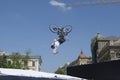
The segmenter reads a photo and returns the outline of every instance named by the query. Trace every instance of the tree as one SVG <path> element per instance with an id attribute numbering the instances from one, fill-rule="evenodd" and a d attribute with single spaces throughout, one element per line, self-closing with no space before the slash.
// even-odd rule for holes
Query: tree
<path id="1" fill-rule="evenodd" d="M 57 74 L 62 74 L 66 75 L 67 73 L 65 69 L 63 68 L 58 68 L 57 71 L 54 72 Z"/>
<path id="2" fill-rule="evenodd" d="M 29 69 L 28 66 L 28 62 L 30 58 L 30 51 L 27 51 L 23 57 L 22 59 L 23 63 L 23 69 Z"/>
<path id="3" fill-rule="evenodd" d="M 11 59 L 11 66 L 9 67 L 13 68 L 20 69 L 23 67 L 22 62 L 22 56 L 18 53 L 12 53 L 12 55 L 10 55 Z"/>
<path id="4" fill-rule="evenodd" d="M 5 54 L 1 55 L 0 56 L 0 68 L 2 68 L 6 67 L 7 62 L 7 58 Z"/>
<path id="5" fill-rule="evenodd" d="M 30 51 L 28 51 L 24 54 L 26 55 L 21 55 L 20 53 L 16 52 L 14 52 L 10 55 L 0 55 L 0 68 L 9 68 L 22 69 L 29 69 L 28 63 L 30 59 Z M 39 66 L 40 64 L 41 66 L 42 61 L 40 56 Z"/>

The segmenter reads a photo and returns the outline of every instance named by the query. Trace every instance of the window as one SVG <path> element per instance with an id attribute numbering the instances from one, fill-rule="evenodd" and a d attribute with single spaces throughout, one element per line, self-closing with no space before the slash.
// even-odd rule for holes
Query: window
<path id="1" fill-rule="evenodd" d="M 117 58 L 120 58 L 120 52 L 117 52 L 116 55 Z"/>
<path id="2" fill-rule="evenodd" d="M 32 65 L 34 68 L 35 64 L 35 61 L 32 61 Z"/>

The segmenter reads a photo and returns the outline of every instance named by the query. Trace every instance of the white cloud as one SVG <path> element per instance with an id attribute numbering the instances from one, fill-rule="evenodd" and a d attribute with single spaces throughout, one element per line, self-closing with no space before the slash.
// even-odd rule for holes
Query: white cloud
<path id="1" fill-rule="evenodd" d="M 64 10 L 69 10 L 73 7 L 67 7 L 65 3 L 59 2 L 55 0 L 51 0 L 49 3 L 53 6 L 56 6 L 62 8 Z"/>

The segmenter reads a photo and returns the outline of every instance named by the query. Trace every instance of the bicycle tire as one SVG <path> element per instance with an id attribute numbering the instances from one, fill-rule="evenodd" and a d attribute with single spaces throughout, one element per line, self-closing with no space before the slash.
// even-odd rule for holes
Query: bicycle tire
<path id="1" fill-rule="evenodd" d="M 56 25 L 50 24 L 49 27 L 50 31 L 54 32 L 52 33 L 57 33 L 58 31 L 58 27 L 57 29 Z"/>

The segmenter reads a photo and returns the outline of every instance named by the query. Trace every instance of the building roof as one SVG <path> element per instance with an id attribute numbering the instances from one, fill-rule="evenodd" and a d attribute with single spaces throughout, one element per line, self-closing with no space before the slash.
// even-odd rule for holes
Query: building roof
<path id="1" fill-rule="evenodd" d="M 113 36 L 109 36 L 103 39 L 108 40 L 119 40 L 120 38 L 120 37 Z"/>
<path id="2" fill-rule="evenodd" d="M 42 57 L 40 56 L 30 56 L 31 59 L 40 59 Z"/>
<path id="3" fill-rule="evenodd" d="M 78 59 L 82 58 L 86 58 L 86 57 L 82 50 L 81 49 L 80 55 L 79 53 Z"/>
<path id="4" fill-rule="evenodd" d="M 120 39 L 118 39 L 118 40 L 114 42 L 114 45 L 120 45 Z"/>

